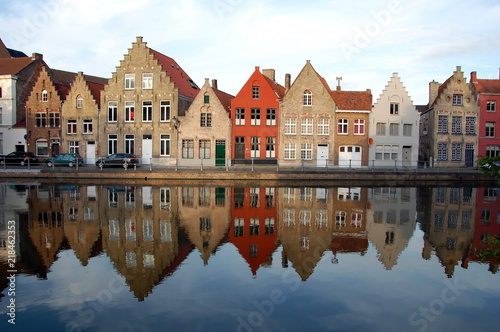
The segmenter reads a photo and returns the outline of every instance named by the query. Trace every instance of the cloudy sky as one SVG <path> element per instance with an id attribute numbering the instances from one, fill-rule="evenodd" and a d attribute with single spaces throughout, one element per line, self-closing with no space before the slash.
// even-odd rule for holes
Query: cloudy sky
<path id="1" fill-rule="evenodd" d="M 41 53 L 50 67 L 75 72 L 82 71 L 86 74 L 109 77 L 138 36 L 142 36 L 150 47 L 175 59 L 199 86 L 203 85 L 204 78 L 216 78 L 220 89 L 235 95 L 257 66 L 276 69 L 276 80 L 283 85 L 285 73 L 290 73 L 293 81 L 308 59 L 333 89 L 337 83 L 336 78 L 340 76 L 343 90 L 372 90 L 374 103 L 394 72 L 398 72 L 415 104 L 427 104 L 428 83 L 433 80 L 444 82 L 459 65 L 468 78 L 471 71 L 477 71 L 479 78 L 499 78 L 500 60 L 500 3 L 496 0 L 478 0 L 474 1 L 428 0 L 413 1 L 397 0 L 369 1 L 311 0 L 307 1 L 285 0 L 92 0 L 81 1 L 60 0 L 0 0 L 0 36 L 7 47 L 20 50 L 29 55 L 34 52 Z"/>

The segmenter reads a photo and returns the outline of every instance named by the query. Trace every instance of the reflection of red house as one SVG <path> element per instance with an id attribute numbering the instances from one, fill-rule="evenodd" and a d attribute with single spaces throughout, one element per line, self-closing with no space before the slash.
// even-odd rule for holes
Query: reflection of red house
<path id="1" fill-rule="evenodd" d="M 499 196 L 500 194 L 496 188 L 486 187 L 477 189 L 476 205 L 475 222 L 471 254 L 468 258 L 468 260 L 477 261 L 481 261 L 481 258 L 477 255 L 480 250 L 488 248 L 487 244 L 483 242 L 484 237 L 500 234 L 500 200 Z M 493 274 L 497 272 L 499 263 L 497 259 L 489 259 L 485 261 L 490 264 L 490 270 Z M 500 247 L 493 248 L 499 250 Z"/>
<path id="2" fill-rule="evenodd" d="M 471 72 L 471 81 L 474 93 L 477 95 L 480 109 L 479 124 L 479 130 L 478 153 L 481 156 L 493 157 L 500 156 L 500 100 L 500 79 L 477 79 L 476 72 Z"/>
<path id="3" fill-rule="evenodd" d="M 235 97 L 231 102 L 232 136 L 233 136 L 232 153 L 232 158 L 241 160 L 253 158 L 258 159 L 276 160 L 278 157 L 278 149 L 279 103 L 284 94 L 285 88 L 274 81 L 274 70 L 269 69 L 265 70 L 261 73 L 259 67 L 255 67 L 255 71 Z"/>
<path id="4" fill-rule="evenodd" d="M 229 236 L 230 242 L 237 247 L 240 254 L 248 263 L 254 276 L 261 265 L 266 265 L 270 263 L 271 255 L 277 247 L 278 232 L 276 203 L 275 198 L 275 188 L 232 188 L 233 205 L 231 208 L 231 224 Z"/>

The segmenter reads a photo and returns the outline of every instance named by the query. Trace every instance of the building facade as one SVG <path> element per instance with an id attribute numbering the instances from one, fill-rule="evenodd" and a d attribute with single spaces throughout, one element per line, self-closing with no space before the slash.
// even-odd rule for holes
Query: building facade
<path id="1" fill-rule="evenodd" d="M 231 155 L 235 163 L 241 163 L 250 162 L 251 159 L 262 162 L 275 163 L 279 157 L 278 152 L 278 134 L 280 102 L 284 94 L 284 87 L 275 82 L 275 71 L 271 69 L 263 70 L 262 74 L 259 67 L 255 67 L 255 70 L 242 88 L 231 102 L 232 134 L 233 138 Z"/>
<path id="2" fill-rule="evenodd" d="M 368 129 L 370 146 L 369 153 L 369 166 L 409 166 L 416 167 L 418 161 L 419 115 L 408 93 L 402 83 L 397 73 L 395 72 L 374 105 L 370 117 L 370 124 Z"/>
<path id="3" fill-rule="evenodd" d="M 172 59 L 148 47 L 141 37 L 138 37 L 120 63 L 102 94 L 101 100 L 104 110 L 99 113 L 99 154 L 103 156 L 115 153 L 130 153 L 142 158 L 142 163 L 148 164 L 153 161 L 158 164 L 172 165 L 176 163 L 178 140 L 178 118 L 184 114 L 199 91 L 198 87 L 181 67 Z"/>
<path id="4" fill-rule="evenodd" d="M 420 123 L 421 128 L 420 139 L 419 159 L 426 165 L 433 167 L 439 166 L 446 167 L 472 167 L 477 165 L 476 158 L 478 146 L 478 128 L 479 108 L 474 100 L 473 93 L 459 65 L 453 73 L 443 84 L 431 82 L 429 88 L 429 108 L 421 114 Z"/>
<path id="5" fill-rule="evenodd" d="M 200 166 L 225 166 L 227 162 L 231 157 L 231 131 L 230 104 L 234 96 L 228 94 L 217 89 L 217 81 L 213 79 L 211 87 L 207 78 L 205 83 L 184 116 L 180 117 L 181 123 L 179 127 L 179 135 L 180 151 L 179 165 Z"/>

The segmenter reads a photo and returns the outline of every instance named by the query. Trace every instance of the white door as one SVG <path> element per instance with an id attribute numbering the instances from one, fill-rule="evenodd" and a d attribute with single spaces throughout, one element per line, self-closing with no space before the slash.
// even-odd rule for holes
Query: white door
<path id="1" fill-rule="evenodd" d="M 94 164 L 96 159 L 95 160 L 96 150 L 96 146 L 95 142 L 91 141 L 93 142 L 87 142 L 86 147 L 86 164 Z"/>
<path id="2" fill-rule="evenodd" d="M 328 144 L 318 144 L 317 149 L 317 166 L 320 167 L 324 167 L 328 165 Z"/>
<path id="3" fill-rule="evenodd" d="M 404 146 L 403 149 L 403 166 L 411 166 L 411 146 Z"/>
<path id="4" fill-rule="evenodd" d="M 356 167 L 361 166 L 361 161 L 362 155 L 360 146 L 340 146 L 339 149 L 339 157 L 338 164 L 339 166 L 348 167 Z"/>
<path id="5" fill-rule="evenodd" d="M 142 146 L 142 164 L 151 164 L 152 154 L 152 135 L 143 135 Z"/>

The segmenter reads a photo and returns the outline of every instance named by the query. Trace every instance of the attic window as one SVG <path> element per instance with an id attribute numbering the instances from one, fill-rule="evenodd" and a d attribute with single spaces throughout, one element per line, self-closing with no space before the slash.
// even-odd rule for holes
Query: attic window
<path id="1" fill-rule="evenodd" d="M 397 103 L 391 103 L 390 106 L 390 114 L 393 115 L 398 115 L 399 111 L 399 104 Z"/>
<path id="2" fill-rule="evenodd" d="M 460 106 L 463 105 L 463 95 L 461 94 L 453 94 L 453 101 L 452 105 Z"/>
<path id="3" fill-rule="evenodd" d="M 47 102 L 48 100 L 48 94 L 47 90 L 43 90 L 41 96 L 41 101 L 43 102 Z"/>
<path id="4" fill-rule="evenodd" d="M 188 81 L 192 88 L 196 89 L 200 89 L 198 87 L 195 83 L 195 82 L 190 79 L 188 79 Z"/>
<path id="5" fill-rule="evenodd" d="M 304 93 L 304 106 L 311 106 L 312 104 L 312 94 L 310 90 L 305 90 Z"/>
<path id="6" fill-rule="evenodd" d="M 260 87 L 258 86 L 253 86 L 252 89 L 252 98 L 255 99 L 260 99 Z"/>
<path id="7" fill-rule="evenodd" d="M 207 94 L 205 94 L 204 97 L 204 102 L 205 104 L 209 104 L 210 100 L 210 96 Z"/>
<path id="8" fill-rule="evenodd" d="M 76 107 L 79 108 L 83 108 L 83 97 L 80 95 L 78 95 L 76 99 Z"/>

